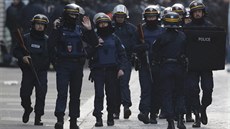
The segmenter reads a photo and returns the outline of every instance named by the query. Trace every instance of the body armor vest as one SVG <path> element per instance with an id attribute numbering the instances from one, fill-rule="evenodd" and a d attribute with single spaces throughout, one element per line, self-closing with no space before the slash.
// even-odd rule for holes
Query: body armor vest
<path id="1" fill-rule="evenodd" d="M 81 36 L 82 32 L 80 26 L 76 26 L 75 30 L 71 30 L 67 28 L 61 28 L 62 35 L 60 36 L 63 36 L 59 39 L 61 39 L 58 50 L 58 56 L 61 57 L 74 58 L 84 56 L 83 45 L 82 46 Z"/>
<path id="2" fill-rule="evenodd" d="M 38 40 L 31 37 L 30 34 L 26 34 L 25 37 L 26 44 L 25 45 L 28 50 L 30 55 L 33 60 L 34 67 L 37 69 L 48 69 L 49 65 L 49 55 L 48 48 L 47 44 L 48 36 L 45 36 L 44 39 L 40 39 Z"/>
<path id="3" fill-rule="evenodd" d="M 117 54 L 116 43 L 113 36 L 111 36 L 113 35 L 109 36 L 105 38 L 103 38 L 104 42 L 102 47 L 99 47 L 97 52 L 98 56 L 98 62 L 97 60 L 98 65 L 116 65 L 117 63 Z"/>

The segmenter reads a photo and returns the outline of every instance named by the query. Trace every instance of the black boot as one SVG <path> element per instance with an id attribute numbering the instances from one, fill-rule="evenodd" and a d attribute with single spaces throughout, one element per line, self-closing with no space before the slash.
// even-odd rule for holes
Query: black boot
<path id="1" fill-rule="evenodd" d="M 193 125 L 192 126 L 193 128 L 197 128 L 201 127 L 201 123 L 200 118 L 199 111 L 194 111 L 195 117 L 195 121 Z"/>
<path id="2" fill-rule="evenodd" d="M 166 116 L 164 112 L 162 112 L 162 109 L 159 116 L 159 119 L 166 119 Z"/>
<path id="3" fill-rule="evenodd" d="M 147 113 L 142 113 L 141 111 L 138 115 L 138 119 L 144 123 L 144 124 L 148 124 L 149 122 L 149 118 Z"/>
<path id="4" fill-rule="evenodd" d="M 179 115 L 178 118 L 177 124 L 177 128 L 182 129 L 186 129 L 186 125 L 185 127 L 183 120 L 183 115 Z"/>
<path id="5" fill-rule="evenodd" d="M 57 122 L 54 127 L 56 129 L 63 129 L 64 119 L 63 117 L 58 117 L 57 120 Z"/>
<path id="6" fill-rule="evenodd" d="M 107 122 L 108 127 L 109 126 L 113 126 L 114 125 L 114 121 L 113 114 L 108 113 Z"/>
<path id="7" fill-rule="evenodd" d="M 151 112 L 149 122 L 152 124 L 157 124 L 157 118 L 156 120 L 157 116 L 156 114 L 152 114 Z"/>
<path id="8" fill-rule="evenodd" d="M 36 115 L 35 113 L 35 118 L 34 125 L 43 126 L 43 122 L 41 122 L 41 115 Z"/>
<path id="9" fill-rule="evenodd" d="M 96 117 L 96 120 L 95 127 L 102 127 L 103 125 L 103 121 L 101 117 Z"/>
<path id="10" fill-rule="evenodd" d="M 172 119 L 168 120 L 166 121 L 168 121 L 168 125 L 167 129 L 175 129 L 174 120 Z"/>
<path id="11" fill-rule="evenodd" d="M 78 125 L 77 124 L 77 118 L 70 118 L 70 129 L 79 129 Z"/>
<path id="12" fill-rule="evenodd" d="M 201 106 L 201 120 L 202 124 L 206 125 L 208 123 L 208 119 L 207 115 L 206 110 L 207 107 Z"/>
<path id="13" fill-rule="evenodd" d="M 33 108 L 31 107 L 27 109 L 25 109 L 22 119 L 23 122 L 26 123 L 29 121 L 29 117 L 31 113 L 33 110 Z"/>
<path id="14" fill-rule="evenodd" d="M 130 111 L 129 107 L 125 106 L 124 109 L 124 119 L 128 119 L 129 118 L 131 114 L 131 109 Z"/>
<path id="15" fill-rule="evenodd" d="M 189 113 L 186 113 L 186 122 L 194 122 L 194 118 L 193 120 L 191 112 L 187 112 Z"/>

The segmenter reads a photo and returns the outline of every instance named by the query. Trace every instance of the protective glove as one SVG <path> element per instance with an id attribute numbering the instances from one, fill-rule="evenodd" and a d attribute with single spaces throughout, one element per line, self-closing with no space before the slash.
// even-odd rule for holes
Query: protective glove
<path id="1" fill-rule="evenodd" d="M 124 75 L 124 71 L 120 69 L 117 74 L 117 75 L 118 80 L 120 77 Z"/>
<path id="2" fill-rule="evenodd" d="M 29 57 L 31 60 L 31 57 L 29 56 L 23 56 L 23 59 L 22 59 L 24 63 L 29 64 L 30 64 Z"/>

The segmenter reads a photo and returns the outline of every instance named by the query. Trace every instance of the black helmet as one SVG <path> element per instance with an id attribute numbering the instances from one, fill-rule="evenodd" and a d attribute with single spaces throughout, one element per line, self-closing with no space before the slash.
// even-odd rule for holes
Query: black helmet
<path id="1" fill-rule="evenodd" d="M 45 15 L 41 14 L 36 14 L 32 19 L 31 21 L 33 25 L 36 23 L 47 25 L 49 22 L 49 20 Z"/>
<path id="2" fill-rule="evenodd" d="M 113 16 L 120 15 L 125 15 L 126 18 L 129 18 L 129 13 L 125 5 L 119 4 L 120 5 L 115 6 L 112 13 L 113 13 Z"/>
<path id="3" fill-rule="evenodd" d="M 172 12 L 168 12 L 167 14 L 163 15 L 163 19 L 162 17 L 164 27 L 169 28 L 178 28 L 180 24 L 181 20 L 178 13 Z"/>
<path id="4" fill-rule="evenodd" d="M 150 5 L 146 7 L 143 13 L 143 17 L 145 21 L 146 19 L 146 17 L 151 16 L 157 16 L 159 19 L 160 11 L 160 7 L 157 5 Z"/>
<path id="5" fill-rule="evenodd" d="M 190 14 L 191 13 L 197 10 L 202 10 L 205 14 L 206 10 L 205 12 L 205 6 L 202 2 L 196 1 L 192 1 L 189 6 L 190 10 Z"/>
<path id="6" fill-rule="evenodd" d="M 67 4 L 64 8 L 64 14 L 71 15 L 79 15 L 80 13 L 80 8 L 78 7 L 81 7 L 73 3 L 71 4 Z"/>
<path id="7" fill-rule="evenodd" d="M 106 22 L 111 23 L 111 18 L 107 15 L 105 13 L 99 12 L 101 13 L 98 13 L 94 16 L 93 21 L 96 25 L 97 25 L 102 22 Z"/>
<path id="8" fill-rule="evenodd" d="M 177 3 L 172 6 L 172 11 L 175 12 L 184 17 L 186 13 L 185 7 L 181 4 L 179 3 Z"/>

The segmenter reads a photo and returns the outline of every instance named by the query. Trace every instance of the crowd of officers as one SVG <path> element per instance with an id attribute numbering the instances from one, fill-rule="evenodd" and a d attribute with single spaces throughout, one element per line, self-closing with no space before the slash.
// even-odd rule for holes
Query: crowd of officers
<path id="1" fill-rule="evenodd" d="M 120 119 L 120 108 L 123 104 L 124 115 L 124 119 L 129 119 L 131 112 L 130 107 L 132 106 L 129 82 L 133 65 L 136 70 L 138 70 L 140 86 L 141 87 L 138 119 L 145 124 L 157 124 L 157 120 L 160 110 L 161 112 L 160 118 L 166 118 L 168 125 L 167 129 L 175 129 L 174 121 L 177 121 L 177 128 L 182 129 L 186 129 L 184 122 L 194 122 L 193 127 L 201 127 L 201 123 L 205 126 L 208 122 L 208 118 L 206 112 L 206 108 L 212 103 L 213 80 L 212 71 L 187 71 L 187 65 L 189 60 L 186 56 L 186 36 L 180 28 L 184 26 L 193 27 L 198 27 L 213 26 L 211 23 L 205 20 L 206 11 L 204 3 L 193 1 L 189 5 L 188 12 L 181 3 L 176 3 L 162 11 L 158 5 L 150 5 L 145 8 L 143 12 L 143 23 L 137 27 L 127 21 L 129 14 L 126 6 L 120 4 L 114 7 L 111 17 L 102 12 L 97 13 L 93 18 L 93 22 L 86 16 L 85 11 L 82 7 L 74 3 L 65 5 L 60 17 L 56 19 L 54 23 L 50 23 L 48 18 L 43 14 L 37 14 L 32 18 L 29 32 L 23 36 L 24 42 L 16 46 L 13 52 L 14 56 L 18 59 L 18 64 L 22 71 L 22 79 L 20 91 L 21 104 L 24 109 L 24 113 L 22 119 L 23 123 L 28 123 L 30 114 L 34 110 L 35 116 L 34 125 L 43 125 L 41 118 L 44 113 L 45 99 L 47 91 L 47 71 L 51 62 L 56 72 L 57 93 L 56 105 L 54 113 L 58 121 L 54 126 L 55 129 L 63 129 L 64 119 L 67 101 L 68 93 L 70 98 L 69 105 L 70 129 L 78 129 L 77 120 L 80 116 L 80 97 L 82 85 L 83 69 L 86 59 L 88 59 L 90 71 L 89 81 L 94 83 L 95 94 L 93 115 L 96 119 L 95 127 L 99 127 L 103 126 L 102 114 L 104 95 L 106 95 L 107 105 L 107 126 L 114 126 L 114 119 Z M 34 87 L 36 91 L 36 99 L 34 109 L 31 107 L 31 95 Z M 52 30 L 48 37 L 45 32 L 50 26 Z M 199 96 L 200 88 L 199 83 L 203 92 L 202 101 Z M 192 117 L 193 112 L 195 116 L 195 121 Z"/>

